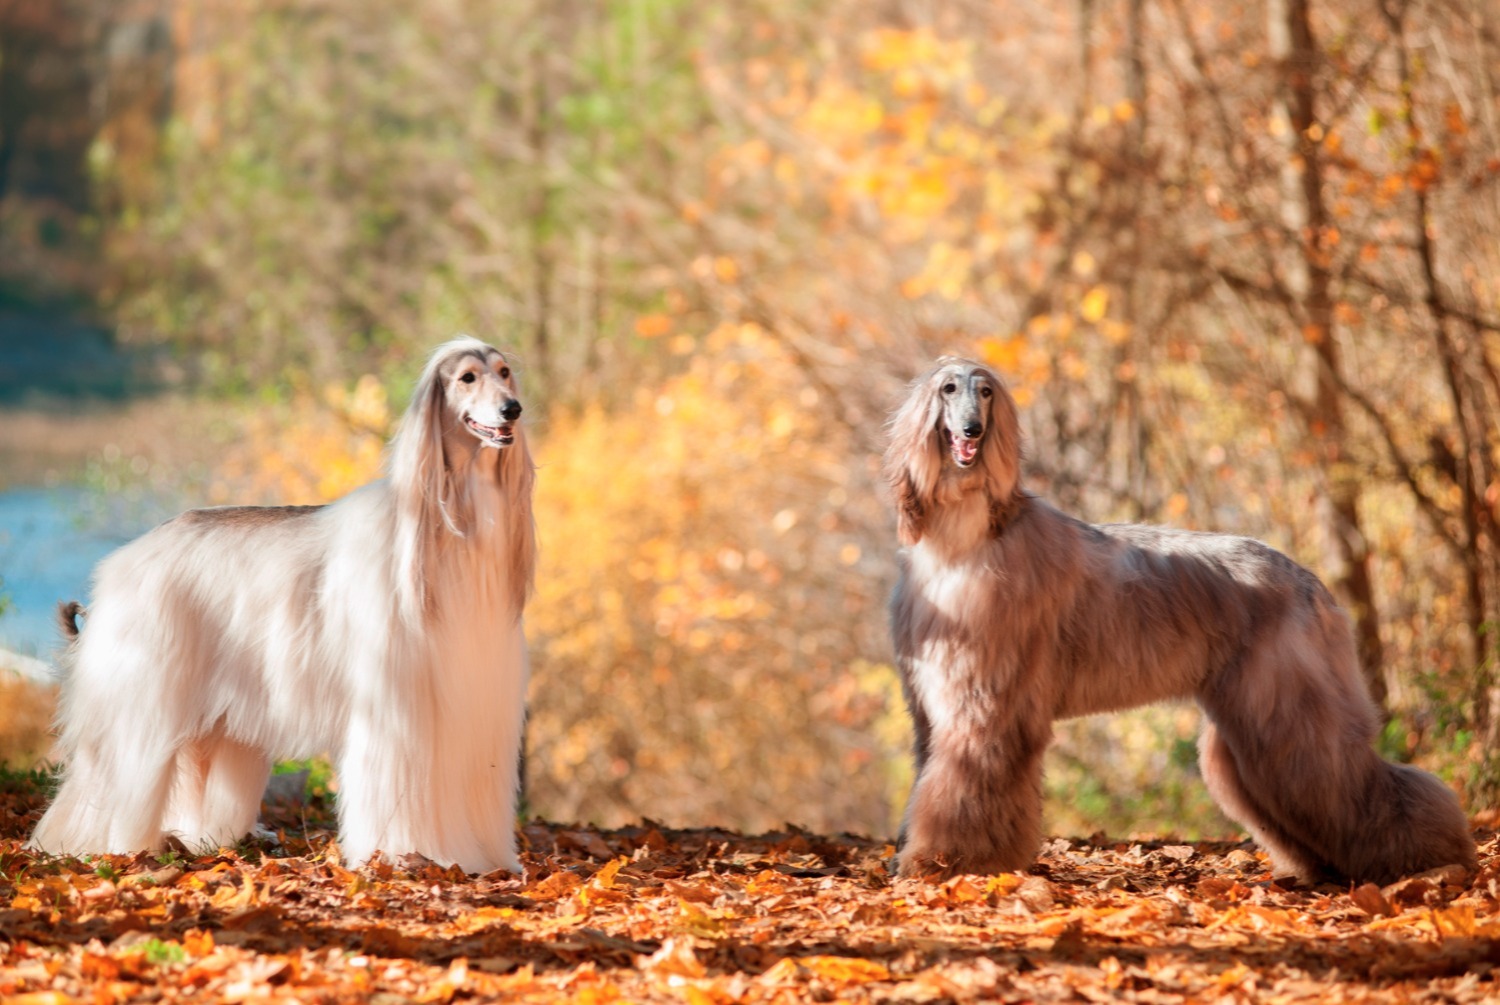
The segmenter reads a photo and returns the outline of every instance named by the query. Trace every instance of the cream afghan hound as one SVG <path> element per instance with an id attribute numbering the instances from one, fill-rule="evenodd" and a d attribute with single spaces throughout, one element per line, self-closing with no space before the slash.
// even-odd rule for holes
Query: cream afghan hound
<path id="1" fill-rule="evenodd" d="M 1264 544 L 1240 537 L 1129 525 L 1091 525 L 1065 515 L 1020 488 L 1021 436 L 1015 404 L 993 372 L 970 361 L 947 358 L 917 381 L 893 418 L 885 466 L 896 502 L 903 553 L 891 608 L 893 640 L 915 729 L 916 778 L 903 823 L 900 869 L 903 875 L 1018 870 L 1030 864 L 1040 845 L 1042 761 L 1054 720 L 1174 699 L 1195 698 L 1207 717 L 1199 745 L 1201 768 L 1212 796 L 1269 852 L 1276 872 L 1309 881 L 1332 878 L 1382 882 L 1449 863 L 1475 868 L 1476 848 L 1457 798 L 1439 780 L 1414 768 L 1384 762 L 1371 748 L 1379 719 L 1359 672 L 1347 618 L 1315 575 Z"/>
<path id="2" fill-rule="evenodd" d="M 377 851 L 395 857 L 413 853 L 472 872 L 517 868 L 515 807 L 527 668 L 522 621 L 535 555 L 531 500 L 535 472 L 521 427 L 515 376 L 501 351 L 462 336 L 439 347 L 427 363 L 389 451 L 386 477 L 326 506 L 218 508 L 188 511 L 112 554 L 96 570 L 92 601 L 80 634 L 74 604 L 61 609 L 69 644 L 59 718 L 59 749 L 66 762 L 60 790 L 31 837 L 32 847 L 51 853 L 126 853 L 159 848 L 171 834 L 196 851 L 234 843 L 255 826 L 272 759 L 331 753 L 338 778 L 339 837 L 344 860 L 361 864 Z"/>

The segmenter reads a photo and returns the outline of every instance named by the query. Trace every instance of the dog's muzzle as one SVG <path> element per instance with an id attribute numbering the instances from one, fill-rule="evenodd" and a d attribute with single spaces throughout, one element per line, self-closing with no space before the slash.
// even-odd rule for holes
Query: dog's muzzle
<path id="1" fill-rule="evenodd" d="M 481 423 L 471 417 L 465 416 L 465 423 L 480 439 L 487 446 L 501 447 L 511 445 L 514 441 L 514 421 L 505 421 L 498 425 L 492 426 Z M 502 411 L 502 416 L 508 420 L 512 420 L 514 415 L 509 414 L 509 405 L 507 409 Z M 520 411 L 519 403 L 512 402 L 516 405 L 514 411 L 517 416 Z"/>
<path id="2" fill-rule="evenodd" d="M 974 435 L 961 435 L 949 431 L 949 440 L 950 452 L 954 463 L 960 467 L 966 468 L 973 465 L 976 460 L 983 431 L 981 427 Z M 965 428 L 966 434 L 973 426 Z"/>

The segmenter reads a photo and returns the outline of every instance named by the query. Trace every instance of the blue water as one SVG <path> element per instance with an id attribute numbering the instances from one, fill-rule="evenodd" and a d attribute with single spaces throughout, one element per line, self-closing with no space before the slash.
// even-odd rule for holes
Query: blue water
<path id="1" fill-rule="evenodd" d="M 154 506 L 108 504 L 99 493 L 76 487 L 52 488 L 18 488 L 0 493 L 0 593 L 9 598 L 8 608 L 0 617 L 0 648 L 47 659 L 60 642 L 54 612 L 59 600 L 86 600 L 92 568 L 103 557 L 159 520 Z"/>
<path id="2" fill-rule="evenodd" d="M 154 490 L 114 481 L 107 487 L 12 487 L 0 494 L 0 648 L 47 658 L 60 643 L 54 613 L 58 601 L 73 599 L 86 600 L 92 568 L 106 554 L 171 514 L 172 505 L 152 496 Z M 84 403 L 119 402 L 151 392 L 157 385 L 149 357 L 118 345 L 108 330 L 65 313 L 0 304 L 0 406 L 58 406 Z M 59 369 L 57 359 L 68 358 L 69 366 Z M 80 460 L 77 473 L 82 478 L 85 465 Z"/>

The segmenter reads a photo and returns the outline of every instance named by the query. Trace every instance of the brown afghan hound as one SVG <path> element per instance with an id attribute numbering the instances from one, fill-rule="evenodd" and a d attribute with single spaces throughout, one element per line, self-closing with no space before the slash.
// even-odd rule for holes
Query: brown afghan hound
<path id="1" fill-rule="evenodd" d="M 902 875 L 1018 870 L 1030 864 L 1040 843 L 1042 761 L 1054 720 L 1173 699 L 1196 698 L 1207 718 L 1199 744 L 1202 770 L 1212 796 L 1270 854 L 1276 871 L 1309 882 L 1333 878 L 1381 882 L 1447 864 L 1476 865 L 1475 845 L 1456 796 L 1430 774 L 1384 761 L 1371 749 L 1379 718 L 1360 675 L 1347 618 L 1315 575 L 1261 542 L 1239 537 L 1130 525 L 1091 525 L 1066 515 L 1020 489 L 1021 436 L 1015 404 L 993 372 L 970 361 L 946 359 L 917 381 L 893 418 L 885 466 L 896 500 L 903 553 L 891 610 L 893 641 L 915 730 L 916 778 L 902 827 Z"/>

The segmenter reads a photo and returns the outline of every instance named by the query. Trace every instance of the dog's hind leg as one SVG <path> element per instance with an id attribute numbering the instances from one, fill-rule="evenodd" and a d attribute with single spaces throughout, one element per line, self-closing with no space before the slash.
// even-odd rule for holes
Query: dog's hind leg
<path id="1" fill-rule="evenodd" d="M 128 614 L 99 603 L 62 691 L 58 720 L 60 731 L 58 750 L 65 763 L 59 791 L 30 838 L 29 846 L 55 854 L 124 854 L 159 848 L 163 839 L 162 819 L 172 776 L 172 728 L 164 724 L 171 707 L 147 687 L 152 682 L 153 656 L 143 642 L 123 632 L 117 641 L 109 638 L 112 628 Z"/>
<path id="2" fill-rule="evenodd" d="M 260 750 L 238 742 L 220 731 L 187 743 L 177 754 L 174 780 L 165 829 L 174 834 L 190 849 L 205 853 L 237 842 L 253 829 L 258 818 L 261 799 L 270 770 L 270 759 Z"/>
<path id="3" fill-rule="evenodd" d="M 1320 875 L 1319 856 L 1280 826 L 1255 800 L 1246 790 L 1234 752 L 1211 721 L 1206 721 L 1199 739 L 1199 765 L 1209 792 L 1224 812 L 1245 827 L 1259 846 L 1270 855 L 1275 873 L 1282 875 L 1292 875 L 1305 882 L 1313 882 Z"/>
<path id="4" fill-rule="evenodd" d="M 922 704 L 920 694 L 914 690 L 908 677 L 903 676 L 903 690 L 913 729 L 913 749 L 914 763 L 913 794 L 926 769 L 931 745 L 931 722 Z M 897 849 L 903 849 L 907 846 L 910 811 L 903 817 L 897 839 Z"/>
<path id="5" fill-rule="evenodd" d="M 162 819 L 171 780 L 171 753 L 147 749 L 120 751 L 119 745 L 106 742 L 78 746 L 69 756 L 59 791 L 28 842 L 31 847 L 54 854 L 123 854 L 160 848 L 163 838 Z"/>

